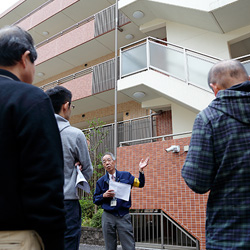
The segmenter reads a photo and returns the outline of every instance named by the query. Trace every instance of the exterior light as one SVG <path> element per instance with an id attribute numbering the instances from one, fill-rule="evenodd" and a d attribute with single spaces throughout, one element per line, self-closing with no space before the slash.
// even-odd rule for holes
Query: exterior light
<path id="1" fill-rule="evenodd" d="M 133 98 L 134 97 L 138 99 L 142 99 L 141 98 L 145 97 L 145 93 L 140 91 L 136 92 L 134 92 L 133 94 Z"/>
<path id="2" fill-rule="evenodd" d="M 133 17 L 137 19 L 140 19 L 144 17 L 144 13 L 142 11 L 138 10 L 133 13 Z"/>
<path id="3" fill-rule="evenodd" d="M 46 36 L 50 33 L 48 31 L 44 31 L 41 33 L 45 36 Z"/>
<path id="4" fill-rule="evenodd" d="M 37 75 L 37 76 L 42 77 L 46 74 L 42 72 L 38 72 Z"/>
<path id="5" fill-rule="evenodd" d="M 128 34 L 124 37 L 128 40 L 130 40 L 134 38 L 134 36 L 132 34 Z"/>

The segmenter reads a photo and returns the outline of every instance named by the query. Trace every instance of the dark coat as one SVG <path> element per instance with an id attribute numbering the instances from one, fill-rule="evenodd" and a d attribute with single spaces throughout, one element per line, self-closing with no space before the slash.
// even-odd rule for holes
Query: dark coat
<path id="1" fill-rule="evenodd" d="M 208 107 L 197 115 L 194 125 L 189 151 L 182 171 L 182 175 L 189 187 L 194 191 L 201 194 L 210 190 L 207 207 L 206 232 L 206 245 L 207 249 L 229 250 L 250 249 L 250 81 L 236 85 L 226 90 L 219 91 L 216 97 Z"/>
<path id="2" fill-rule="evenodd" d="M 51 249 L 63 249 L 63 237 L 65 225 L 63 202 L 63 157 L 60 136 L 49 97 L 40 89 L 32 85 L 21 82 L 16 76 L 9 72 L 4 70 L 0 70 L 0 172 L 0 230 L 17 230 L 32 229 L 37 231 L 41 236 L 44 242 L 46 250 Z"/>

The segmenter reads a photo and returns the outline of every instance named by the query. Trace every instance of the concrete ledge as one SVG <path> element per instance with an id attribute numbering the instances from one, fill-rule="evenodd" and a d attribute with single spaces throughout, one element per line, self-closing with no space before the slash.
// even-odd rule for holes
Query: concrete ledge
<path id="1" fill-rule="evenodd" d="M 104 241 L 102 231 L 102 229 L 100 228 L 82 227 L 81 230 L 81 234 L 80 243 L 84 244 L 93 245 L 98 245 L 102 246 L 104 245 Z"/>

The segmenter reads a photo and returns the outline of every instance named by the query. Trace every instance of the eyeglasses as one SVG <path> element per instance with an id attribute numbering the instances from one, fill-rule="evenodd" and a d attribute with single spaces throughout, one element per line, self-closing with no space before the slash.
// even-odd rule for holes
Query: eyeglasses
<path id="1" fill-rule="evenodd" d="M 71 105 L 71 102 L 69 102 L 69 108 L 71 106 L 72 109 L 76 108 L 75 107 L 75 105 Z"/>

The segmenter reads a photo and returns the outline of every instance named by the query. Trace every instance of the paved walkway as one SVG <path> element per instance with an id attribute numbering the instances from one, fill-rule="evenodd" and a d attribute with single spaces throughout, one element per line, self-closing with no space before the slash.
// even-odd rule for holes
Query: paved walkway
<path id="1" fill-rule="evenodd" d="M 80 244 L 80 246 L 79 250 L 105 250 L 105 247 L 103 246 L 87 245 L 85 244 Z M 136 250 L 155 250 L 157 249 L 146 248 L 142 248 L 136 247 Z M 117 250 L 122 250 L 122 247 L 120 246 L 118 246 Z"/>

